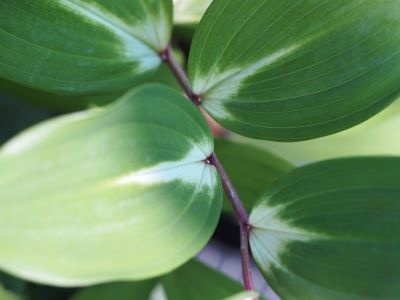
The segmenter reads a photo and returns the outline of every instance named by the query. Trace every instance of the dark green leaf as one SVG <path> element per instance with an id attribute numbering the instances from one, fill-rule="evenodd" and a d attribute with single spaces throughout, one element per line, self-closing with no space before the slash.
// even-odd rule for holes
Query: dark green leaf
<path id="1" fill-rule="evenodd" d="M 145 75 L 157 69 L 161 62 L 158 52 L 165 48 L 170 38 L 172 19 L 172 5 L 170 0 L 146 0 L 142 1 L 122 0 L 118 1 L 96 0 L 45 0 L 25 1 L 4 0 L 0 1 L 0 76 L 34 87 L 63 94 L 88 94 L 111 93 L 124 91 L 145 77 Z"/>
<path id="2" fill-rule="evenodd" d="M 153 289 L 156 282 L 155 280 L 146 280 L 148 281 L 128 282 L 121 282 L 105 284 L 89 287 L 84 289 L 80 291 L 71 298 L 71 300 L 137 300 L 147 300 L 150 294 Z"/>
<path id="3" fill-rule="evenodd" d="M 364 121 L 378 112 L 398 97 L 400 93 L 400 8 L 399 0 L 358 0 L 340 1 L 324 0 L 320 1 L 264 0 L 245 1 L 239 0 L 214 0 L 204 16 L 195 35 L 189 59 L 189 74 L 195 92 L 202 95 L 204 108 L 222 125 L 236 132 L 249 137 L 279 141 L 299 141 L 323 136 L 343 130 Z"/>
<path id="4" fill-rule="evenodd" d="M 199 262 L 193 260 L 173 272 L 163 277 L 162 282 L 169 300 L 205 300 L 219 300 L 224 299 L 243 290 L 240 284 L 236 282 L 215 270 L 212 269 Z"/>
<path id="5" fill-rule="evenodd" d="M 267 194 L 251 214 L 250 221 L 253 227 L 251 232 L 250 243 L 255 259 L 269 282 L 279 295 L 284 299 L 328 300 L 332 299 L 400 299 L 400 157 L 367 157 L 359 158 L 339 159 L 317 163 L 295 170 L 276 185 L 273 191 Z"/>

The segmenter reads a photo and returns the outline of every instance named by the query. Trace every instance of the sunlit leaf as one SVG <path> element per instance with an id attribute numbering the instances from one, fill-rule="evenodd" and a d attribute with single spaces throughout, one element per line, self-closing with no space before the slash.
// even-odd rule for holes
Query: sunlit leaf
<path id="1" fill-rule="evenodd" d="M 207 8 L 213 0 L 173 0 L 174 8 L 174 23 L 180 25 L 196 24 L 199 22 Z"/>
<path id="2" fill-rule="evenodd" d="M 295 170 L 276 185 L 273 191 L 265 195 L 260 203 L 251 213 L 250 222 L 253 226 L 250 238 L 250 244 L 255 259 L 268 281 L 282 299 L 330 300 L 345 299 L 398 299 L 400 295 L 400 220 L 400 157 L 366 157 L 331 160 L 314 164 Z"/>
<path id="3" fill-rule="evenodd" d="M 189 74 L 195 92 L 202 96 L 204 108 L 222 125 L 244 136 L 279 141 L 300 141 L 323 136 L 349 128 L 371 117 L 393 101 L 400 93 L 400 6 L 398 0 L 375 0 L 325 1 L 257 0 L 253 1 L 231 0 L 214 0 L 204 16 L 194 38 L 189 60 Z"/>
<path id="4" fill-rule="evenodd" d="M 221 210 L 221 187 L 215 168 L 204 161 L 213 152 L 213 141 L 207 124 L 199 111 L 179 93 L 171 89 L 157 85 L 148 85 L 128 93 L 116 102 L 108 106 L 65 116 L 34 127 L 7 143 L 0 151 L 0 268 L 21 277 L 40 282 L 63 286 L 92 284 L 114 280 L 138 280 L 162 274 L 180 265 L 196 254 L 207 242 L 215 228 Z"/>
<path id="5" fill-rule="evenodd" d="M 165 48 L 170 38 L 172 19 L 172 5 L 170 0 L 146 0 L 142 1 L 122 0 L 118 1 L 96 0 L 47 0 L 25 1 L 3 0 L 0 3 L 0 76 L 34 87 L 63 94 L 91 94 L 121 92 L 131 87 L 149 73 L 157 69 L 161 62 L 158 52 Z"/>

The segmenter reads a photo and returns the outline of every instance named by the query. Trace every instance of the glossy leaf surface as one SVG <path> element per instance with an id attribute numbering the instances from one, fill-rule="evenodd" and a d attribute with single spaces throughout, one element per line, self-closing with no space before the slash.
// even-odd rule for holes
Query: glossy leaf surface
<path id="1" fill-rule="evenodd" d="M 223 274 L 201 263 L 194 260 L 191 261 L 169 274 L 162 278 L 162 282 L 168 298 L 170 300 L 201 300 L 205 299 L 210 300 L 219 300 L 227 298 L 234 294 L 241 292 L 243 289 L 240 284 L 227 277 Z"/>
<path id="2" fill-rule="evenodd" d="M 228 140 L 215 139 L 215 151 L 239 194 L 242 201 L 248 211 L 251 210 L 254 205 L 265 191 L 278 179 L 287 173 L 293 168 L 292 165 L 283 159 L 263 149 L 248 144 L 240 143 Z M 223 209 L 226 211 L 232 211 L 231 207 L 228 201 L 223 201 Z"/>
<path id="3" fill-rule="evenodd" d="M 171 89 L 157 85 L 148 85 L 128 93 L 115 103 L 108 106 L 66 116 L 44 123 L 29 130 L 7 143 L 0 151 L 0 261 L 0 268 L 21 277 L 53 285 L 76 286 L 116 280 L 139 280 L 164 273 L 178 266 L 196 254 L 207 242 L 216 226 L 221 207 L 221 187 L 215 168 L 203 161 L 213 152 L 213 141 L 207 124 L 198 110 L 179 93 Z"/>
<path id="4" fill-rule="evenodd" d="M 396 299 L 400 297 L 400 200 L 400 157 L 367 157 L 359 158 L 339 159 L 317 163 L 295 170 L 276 185 L 274 190 L 263 197 L 261 202 L 251 213 L 250 222 L 253 226 L 250 238 L 250 244 L 255 259 L 268 281 L 282 299 L 333 299 Z"/>
<path id="5" fill-rule="evenodd" d="M 204 16 L 196 33 L 189 60 L 189 75 L 195 92 L 202 95 L 204 108 L 219 122 L 227 128 L 245 136 L 278 141 L 299 141 L 323 136 L 349 128 L 371 117 L 393 101 L 400 93 L 400 6 L 398 0 L 380 0 L 322 1 L 306 0 L 302 1 L 280 0 L 231 1 L 215 0 L 211 5 Z"/>
<path id="6" fill-rule="evenodd" d="M 34 87 L 63 94 L 90 94 L 109 93 L 125 91 L 159 66 L 161 62 L 158 53 L 168 44 L 172 25 L 172 5 L 170 0 L 118 1 L 96 0 L 47 0 L 25 1 L 3 0 L 0 5 L 0 76 Z"/>

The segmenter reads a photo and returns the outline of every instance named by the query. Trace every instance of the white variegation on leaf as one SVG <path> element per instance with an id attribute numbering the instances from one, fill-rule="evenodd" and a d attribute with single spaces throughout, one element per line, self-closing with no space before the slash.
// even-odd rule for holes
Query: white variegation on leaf
<path id="1" fill-rule="evenodd" d="M 174 90 L 157 85 L 148 85 L 130 92 L 115 103 L 108 106 L 55 119 L 34 127 L 7 143 L 0 151 L 0 257 L 0 269 L 24 278 L 53 285 L 72 286 L 119 280 L 136 280 L 152 277 L 166 272 L 178 266 L 196 254 L 207 242 L 215 228 L 221 208 L 221 185 L 214 166 L 207 164 L 206 160 L 213 150 L 213 140 L 207 124 L 198 110 Z"/>
<path id="2" fill-rule="evenodd" d="M 250 236 L 250 244 L 255 260 L 268 281 L 282 299 L 311 300 L 323 299 L 327 300 L 346 299 L 352 300 L 375 299 L 396 299 L 400 297 L 400 288 L 398 284 L 400 277 L 400 157 L 366 157 L 331 160 L 320 162 L 297 169 L 287 175 L 262 197 L 262 201 L 255 207 L 250 216 L 251 231 Z"/>
<path id="3" fill-rule="evenodd" d="M 372 0 L 328 1 L 255 0 L 250 2 L 239 0 L 214 0 L 206 12 L 195 34 L 189 58 L 189 77 L 195 93 L 201 95 L 203 107 L 224 127 L 248 137 L 279 141 L 297 141 L 315 138 L 341 131 L 362 122 L 377 113 L 397 98 L 400 94 L 400 7 L 397 0 L 378 1 Z"/>
<path id="4" fill-rule="evenodd" d="M 172 23 L 172 5 L 170 0 L 119 1 L 93 0 L 59 0 L 17 1 L 5 0 L 0 3 L 0 39 L 2 46 L 0 53 L 0 74 L 4 77 L 31 86 L 59 93 L 86 94 L 112 93 L 124 91 L 153 71 L 162 63 L 158 53 L 166 47 L 170 39 Z"/>

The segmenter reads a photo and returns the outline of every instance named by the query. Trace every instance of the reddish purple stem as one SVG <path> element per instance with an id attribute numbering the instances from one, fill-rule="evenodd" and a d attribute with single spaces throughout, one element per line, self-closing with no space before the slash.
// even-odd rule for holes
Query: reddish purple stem
<path id="1" fill-rule="evenodd" d="M 240 199 L 240 198 L 227 174 L 214 152 L 206 159 L 210 164 L 214 165 L 220 175 L 224 190 L 232 207 L 240 228 L 240 241 L 242 272 L 243 280 L 245 289 L 249 291 L 254 290 L 254 286 L 251 273 L 250 255 L 249 246 L 249 233 L 251 229 L 248 214 Z M 191 100 L 194 105 L 199 106 L 201 105 L 201 99 L 200 95 L 195 94 L 192 90 L 186 73 L 177 61 L 172 52 L 170 44 L 160 54 L 161 59 L 166 63 L 182 87 L 187 97 Z"/>

